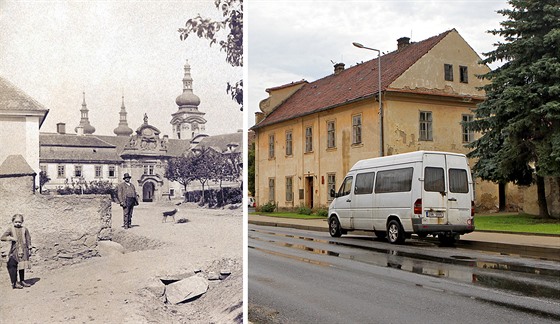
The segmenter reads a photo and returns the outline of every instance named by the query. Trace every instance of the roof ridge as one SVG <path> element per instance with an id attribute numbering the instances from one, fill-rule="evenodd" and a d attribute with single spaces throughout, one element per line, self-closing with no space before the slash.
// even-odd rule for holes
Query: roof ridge
<path id="1" fill-rule="evenodd" d="M 386 63 L 381 65 L 381 91 L 386 90 L 391 83 L 401 76 L 413 65 L 423 57 L 451 32 L 457 30 L 452 29 L 411 44 L 365 62 L 357 64 L 339 72 L 327 75 L 312 82 L 308 82 L 284 100 L 261 121 L 250 129 L 254 129 L 279 122 L 303 116 L 338 106 L 345 103 L 370 97 L 379 91 L 377 82 L 369 82 L 370 79 L 374 81 L 378 79 L 378 60 Z"/>

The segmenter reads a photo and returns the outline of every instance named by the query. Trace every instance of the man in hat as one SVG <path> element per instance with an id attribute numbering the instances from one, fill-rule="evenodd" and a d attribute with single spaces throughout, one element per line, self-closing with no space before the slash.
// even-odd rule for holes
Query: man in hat
<path id="1" fill-rule="evenodd" d="M 129 173 L 125 173 L 123 177 L 124 182 L 120 183 L 117 187 L 117 198 L 120 204 L 123 209 L 123 226 L 126 230 L 131 227 L 131 222 L 133 210 L 134 206 L 138 205 L 138 196 L 136 190 L 134 186 L 130 181 L 131 177 Z"/>

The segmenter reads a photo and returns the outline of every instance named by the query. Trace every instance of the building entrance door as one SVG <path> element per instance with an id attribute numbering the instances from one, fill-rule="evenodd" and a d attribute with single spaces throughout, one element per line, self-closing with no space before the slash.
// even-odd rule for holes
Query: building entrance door
<path id="1" fill-rule="evenodd" d="M 305 184 L 306 188 L 305 199 L 305 205 L 310 208 L 313 208 L 314 187 L 313 186 L 313 176 L 307 176 L 309 177 L 305 177 Z"/>
<path id="2" fill-rule="evenodd" d="M 154 184 L 152 182 L 148 181 L 143 186 L 143 202 L 153 202 L 153 200 L 155 188 Z"/>

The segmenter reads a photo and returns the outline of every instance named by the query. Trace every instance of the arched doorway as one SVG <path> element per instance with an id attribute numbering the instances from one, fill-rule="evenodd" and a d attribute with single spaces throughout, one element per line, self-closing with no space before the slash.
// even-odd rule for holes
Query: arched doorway
<path id="1" fill-rule="evenodd" d="M 152 202 L 154 197 L 154 195 L 155 187 L 153 182 L 147 181 L 143 186 L 143 202 Z"/>

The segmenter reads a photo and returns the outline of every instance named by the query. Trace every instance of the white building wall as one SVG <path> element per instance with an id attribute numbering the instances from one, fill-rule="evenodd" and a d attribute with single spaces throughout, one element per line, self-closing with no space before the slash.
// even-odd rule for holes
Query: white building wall
<path id="1" fill-rule="evenodd" d="M 28 142 L 26 138 L 27 136 L 26 130 L 27 126 L 25 117 L 14 117 L 0 116 L 0 138 L 0 164 L 10 155 L 22 155 L 27 160 L 29 165 L 33 167 L 33 161 L 29 161 L 27 149 Z"/>

